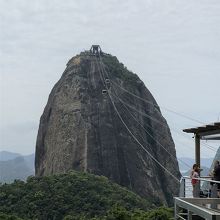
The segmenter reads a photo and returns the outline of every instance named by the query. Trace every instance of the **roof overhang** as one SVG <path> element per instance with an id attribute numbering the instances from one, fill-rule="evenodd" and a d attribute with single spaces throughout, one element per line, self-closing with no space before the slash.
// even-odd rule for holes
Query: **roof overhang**
<path id="1" fill-rule="evenodd" d="M 183 131 L 187 133 L 193 133 L 198 136 L 201 138 L 199 139 L 208 140 L 220 140 L 220 122 L 216 122 L 214 123 L 198 127 L 185 129 Z"/>
<path id="2" fill-rule="evenodd" d="M 202 140 L 220 140 L 220 134 L 215 134 L 217 135 L 210 135 L 201 137 Z"/>

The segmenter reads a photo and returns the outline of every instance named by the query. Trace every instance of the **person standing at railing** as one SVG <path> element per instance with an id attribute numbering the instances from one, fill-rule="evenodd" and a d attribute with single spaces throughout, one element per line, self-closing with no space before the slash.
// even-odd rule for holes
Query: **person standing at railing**
<path id="1" fill-rule="evenodd" d="M 220 181 L 220 166 L 219 161 L 216 161 L 216 162 L 213 173 L 213 179 L 216 181 Z M 217 183 L 217 187 L 218 197 L 220 197 L 220 183 Z"/>
<path id="2" fill-rule="evenodd" d="M 213 177 L 210 179 L 213 180 L 214 180 L 215 176 L 214 178 L 215 173 L 214 175 L 215 171 L 214 173 L 215 169 L 219 166 L 219 161 L 216 160 L 214 163 L 214 168 L 213 169 L 209 174 L 209 176 Z M 214 183 L 212 182 L 210 182 L 211 187 Z"/>
<path id="3" fill-rule="evenodd" d="M 193 197 L 199 197 L 199 189 L 200 191 L 199 186 L 199 180 L 195 179 L 198 178 L 199 178 L 199 167 L 196 163 L 195 165 L 194 163 L 193 168 L 191 172 L 190 177 L 192 179 L 191 181 L 193 188 L 193 192 L 192 190 L 193 194 Z"/>

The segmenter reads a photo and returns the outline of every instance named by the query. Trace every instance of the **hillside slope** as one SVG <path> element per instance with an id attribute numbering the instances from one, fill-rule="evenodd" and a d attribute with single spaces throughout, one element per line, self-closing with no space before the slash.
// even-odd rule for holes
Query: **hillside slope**
<path id="1" fill-rule="evenodd" d="M 89 219 L 95 217 L 102 219 L 114 211 L 127 213 L 129 216 L 129 212 L 135 212 L 135 210 L 139 209 L 137 216 L 146 215 L 145 212 L 153 207 L 155 207 L 152 201 L 148 201 L 110 181 L 104 177 L 100 177 L 90 174 L 89 174 L 72 171 L 67 174 L 63 174 L 44 177 L 29 177 L 27 183 L 20 181 L 16 181 L 12 184 L 0 186 L 0 213 L 4 213 L 8 215 L 15 215 L 23 219 L 48 219 L 59 220 L 69 216 L 75 217 L 70 219 Z"/>

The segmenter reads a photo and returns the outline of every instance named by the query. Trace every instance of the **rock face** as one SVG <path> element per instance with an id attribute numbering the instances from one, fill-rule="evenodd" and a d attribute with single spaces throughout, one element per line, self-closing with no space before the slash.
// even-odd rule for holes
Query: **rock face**
<path id="1" fill-rule="evenodd" d="M 140 143 L 146 148 L 148 152 L 176 177 L 180 177 L 174 144 L 166 121 L 163 117 L 156 102 L 151 94 L 137 75 L 127 70 L 122 64 L 118 62 L 117 58 L 110 55 L 104 54 L 101 57 L 93 56 L 87 52 L 82 52 L 81 54 L 74 57 L 67 63 L 67 67 L 62 76 L 52 90 L 40 121 L 36 147 L 35 167 L 37 176 L 51 175 L 57 173 L 62 173 L 72 169 L 106 176 L 115 182 L 132 190 L 141 196 L 153 199 L 171 205 L 173 198 L 171 198 L 179 192 L 179 184 L 153 160 L 146 151 L 141 148 L 130 132 L 135 136 Z M 148 101 L 146 102 L 128 93 L 126 90 Z M 166 150 L 161 147 L 162 144 Z M 116 109 L 113 107 L 114 102 Z"/>

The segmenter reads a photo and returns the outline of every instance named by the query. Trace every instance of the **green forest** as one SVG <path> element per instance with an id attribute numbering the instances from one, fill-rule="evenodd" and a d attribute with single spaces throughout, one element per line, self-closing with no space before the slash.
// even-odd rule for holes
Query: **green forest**
<path id="1" fill-rule="evenodd" d="M 25 220 L 29 219 L 44 220 L 85 220 L 89 219 L 98 220 L 142 220 L 147 219 L 164 220 L 172 218 L 173 214 L 172 209 L 164 207 L 157 208 L 153 201 L 145 200 L 134 193 L 110 181 L 105 177 L 96 176 L 91 174 L 73 171 L 63 174 L 40 177 L 28 177 L 27 182 L 16 180 L 11 184 L 1 184 L 0 189 L 0 220 Z"/>

